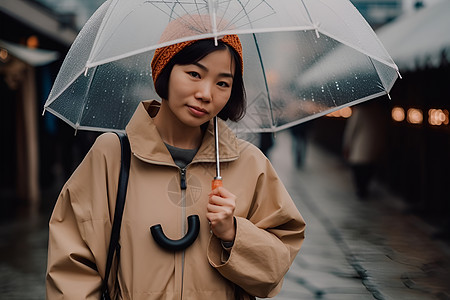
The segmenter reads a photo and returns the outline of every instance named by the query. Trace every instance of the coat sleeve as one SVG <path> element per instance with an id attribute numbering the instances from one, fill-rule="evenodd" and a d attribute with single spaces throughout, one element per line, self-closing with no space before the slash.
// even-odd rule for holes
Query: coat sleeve
<path id="1" fill-rule="evenodd" d="M 47 299 L 100 299 L 100 288 L 106 264 L 107 248 L 109 244 L 111 225 L 111 217 L 113 213 L 110 209 L 115 200 L 110 204 L 110 199 L 116 194 L 117 184 L 114 178 L 118 176 L 120 165 L 120 152 L 119 141 L 113 133 L 98 138 L 92 148 L 64 186 L 56 202 L 49 224 L 49 237 L 46 285 Z M 112 157 L 119 157 L 119 163 L 108 163 Z M 114 139 L 118 141 L 114 146 Z"/>
<path id="2" fill-rule="evenodd" d="M 236 235 L 234 244 L 229 254 L 224 252 L 218 239 L 212 235 L 208 250 L 208 257 L 210 264 L 218 270 L 224 277 L 237 284 L 249 294 L 259 297 L 272 297 L 280 291 L 283 279 L 301 246 L 304 238 L 305 223 L 294 203 L 269 162 L 263 158 L 266 163 L 264 172 L 259 173 L 254 190 L 254 197 L 251 205 L 252 209 L 247 217 L 236 217 Z"/>

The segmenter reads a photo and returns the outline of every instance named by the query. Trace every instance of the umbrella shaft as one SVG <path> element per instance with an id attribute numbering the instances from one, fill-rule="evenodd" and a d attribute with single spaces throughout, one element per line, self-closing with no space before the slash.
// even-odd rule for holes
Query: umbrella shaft
<path id="1" fill-rule="evenodd" d="M 215 150 L 216 168 L 216 179 L 221 179 L 220 173 L 220 169 L 219 150 L 219 142 L 218 125 L 218 121 L 217 117 L 218 116 L 214 117 L 214 128 L 215 146 Z"/>

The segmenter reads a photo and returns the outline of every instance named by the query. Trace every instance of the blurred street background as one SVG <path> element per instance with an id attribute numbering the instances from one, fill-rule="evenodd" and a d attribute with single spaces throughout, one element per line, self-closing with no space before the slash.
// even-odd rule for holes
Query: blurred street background
<path id="1" fill-rule="evenodd" d="M 395 83 L 390 95 L 339 111 L 279 133 L 250 136 L 250 140 L 261 148 L 270 158 L 308 224 L 304 246 L 286 277 L 284 287 L 277 299 L 450 299 L 449 277 L 450 273 L 450 200 L 447 189 L 450 179 L 450 126 L 449 122 L 450 98 L 450 37 L 449 33 L 450 0 L 358 0 L 352 2 L 372 26 L 398 66 L 403 78 Z M 73 129 L 48 113 L 42 116 L 43 106 L 58 71 L 70 46 L 87 19 L 104 1 L 98 0 L 0 0 L 0 132 L 1 136 L 0 175 L 0 299 L 44 299 L 48 230 L 47 223 L 60 189 L 87 152 L 98 134 L 79 131 L 75 137 Z"/>

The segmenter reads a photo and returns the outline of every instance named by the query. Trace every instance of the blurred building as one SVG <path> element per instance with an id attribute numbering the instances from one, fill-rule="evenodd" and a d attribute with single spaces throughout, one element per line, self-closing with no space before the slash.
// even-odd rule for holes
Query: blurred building
<path id="1" fill-rule="evenodd" d="M 0 120 L 1 153 L 0 158 L 0 211 L 6 215 L 11 213 L 11 209 L 22 203 L 38 204 L 41 194 L 42 181 L 49 177 L 45 171 L 50 168 L 46 162 L 52 160 L 52 152 L 48 152 L 45 141 L 53 139 L 57 128 L 57 121 L 49 115 L 41 116 L 43 105 L 65 55 L 78 32 L 74 24 L 75 16 L 71 14 L 59 14 L 35 1 L 27 0 L 1 0 L 0 5 L 0 94 L 2 106 Z"/>
<path id="2" fill-rule="evenodd" d="M 450 199 L 446 190 L 450 177 L 449 171 L 450 167 L 450 126 L 449 121 L 450 101 L 450 87 L 448 83 L 450 76 L 450 36 L 447 32 L 450 28 L 450 1 L 442 1 L 432 5 L 418 5 L 416 10 L 379 29 L 377 33 L 399 67 L 403 79 L 398 81 L 392 90 L 390 151 L 386 167 L 386 181 L 410 203 L 414 209 L 440 225 L 450 227 L 448 216 L 450 209 Z"/>
<path id="3" fill-rule="evenodd" d="M 403 1 L 401 0 L 350 0 L 358 10 L 364 17 L 373 28 L 375 29 L 393 20 L 397 17 L 402 13 L 403 5 L 402 7 Z"/>
<path id="4" fill-rule="evenodd" d="M 384 97 L 370 101 L 378 101 L 383 107 L 388 117 L 387 151 L 384 160 L 378 167 L 378 176 L 380 181 L 385 183 L 392 191 L 402 197 L 410 206 L 413 211 L 421 215 L 450 234 L 450 222 L 448 217 L 450 210 L 450 199 L 446 188 L 450 180 L 450 123 L 449 119 L 450 105 L 450 86 L 448 82 L 450 78 L 450 36 L 447 32 L 450 28 L 450 1 L 436 1 L 433 5 L 420 1 L 410 2 L 414 9 L 409 11 L 377 29 L 376 33 L 388 52 L 399 67 L 402 79 L 398 79 L 390 93 L 391 99 Z M 346 117 L 351 116 L 351 108 L 347 109 L 316 121 L 317 137 L 321 143 L 338 154 L 341 150 L 342 135 L 346 122 Z"/>
<path id="5" fill-rule="evenodd" d="M 68 21 L 73 22 L 77 29 L 81 29 L 82 27 L 88 19 L 95 11 L 105 0 L 34 0 L 34 1 L 43 5 L 50 8 L 60 16 L 66 16 Z"/>

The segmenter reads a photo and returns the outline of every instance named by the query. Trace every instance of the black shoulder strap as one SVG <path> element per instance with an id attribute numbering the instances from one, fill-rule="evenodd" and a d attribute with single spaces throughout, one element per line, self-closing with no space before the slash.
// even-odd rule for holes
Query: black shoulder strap
<path id="1" fill-rule="evenodd" d="M 126 134 L 116 132 L 119 138 L 121 146 L 121 164 L 118 187 L 116 203 L 113 223 L 106 265 L 105 275 L 101 289 L 102 299 L 109 299 L 108 287 L 107 285 L 114 254 L 118 246 L 122 217 L 124 208 L 127 189 L 131 155 L 131 151 L 128 138 L 127 138 Z"/>

